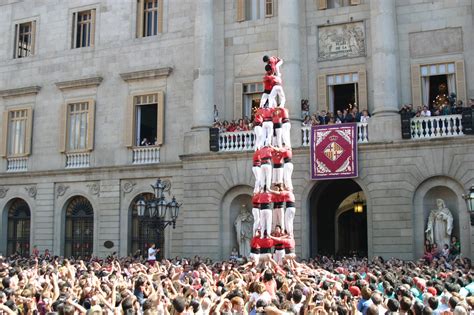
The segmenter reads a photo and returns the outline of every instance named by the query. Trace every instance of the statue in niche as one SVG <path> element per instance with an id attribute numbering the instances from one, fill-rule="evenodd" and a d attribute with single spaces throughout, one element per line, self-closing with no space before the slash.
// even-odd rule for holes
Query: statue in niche
<path id="1" fill-rule="evenodd" d="M 449 209 L 447 208 L 443 199 L 436 199 L 437 209 L 431 210 L 428 220 L 427 227 L 425 231 L 426 235 L 426 239 L 432 244 L 436 243 L 440 249 L 446 244 L 449 246 L 452 232 L 453 228 L 453 217 Z"/>
<path id="2" fill-rule="evenodd" d="M 248 256 L 250 253 L 250 242 L 252 238 L 253 234 L 253 217 L 252 213 L 248 210 L 246 205 L 242 205 L 239 214 L 234 222 L 235 229 L 239 253 L 242 256 Z"/>

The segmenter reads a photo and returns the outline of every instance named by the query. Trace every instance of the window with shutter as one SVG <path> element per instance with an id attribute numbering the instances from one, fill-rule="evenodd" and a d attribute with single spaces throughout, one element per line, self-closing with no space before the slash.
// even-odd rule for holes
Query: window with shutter
<path id="1" fill-rule="evenodd" d="M 163 32 L 163 0 L 137 0 L 137 37 L 145 37 L 154 36 Z"/>
<path id="2" fill-rule="evenodd" d="M 465 73 L 464 61 L 462 60 L 460 61 L 456 61 L 455 63 L 456 79 L 456 89 L 457 99 L 463 101 L 463 103 L 466 103 L 467 99 Z"/>
<path id="3" fill-rule="evenodd" d="M 4 112 L 3 117 L 1 148 L 1 156 L 6 157 L 17 157 L 28 156 L 31 152 L 32 123 L 33 115 L 33 110 L 30 106 L 25 108 L 17 108 L 8 110 Z"/>
<path id="4" fill-rule="evenodd" d="M 319 75 L 318 78 L 318 89 L 317 87 L 318 95 L 318 107 L 317 105 L 318 110 L 326 110 L 328 109 L 327 98 L 327 88 L 326 75 Z"/>
<path id="5" fill-rule="evenodd" d="M 358 88 L 357 93 L 358 91 L 359 107 L 359 111 L 368 110 L 368 97 L 366 72 L 367 71 L 363 70 L 358 72 Z"/>
<path id="6" fill-rule="evenodd" d="M 319 10 L 324 10 L 328 8 L 328 4 L 327 2 L 329 1 L 325 0 L 316 0 L 317 2 L 318 11 Z"/>
<path id="7" fill-rule="evenodd" d="M 241 83 L 234 83 L 234 119 L 238 119 L 242 117 L 243 105 L 243 84 Z"/>
<path id="8" fill-rule="evenodd" d="M 14 54 L 14 58 L 23 58 L 34 55 L 35 46 L 36 26 L 36 21 L 28 21 L 30 22 L 20 23 L 15 25 L 15 37 Z"/>
<path id="9" fill-rule="evenodd" d="M 92 151 L 94 146 L 95 118 L 95 101 L 91 99 L 87 100 L 74 102 L 69 102 L 63 105 L 60 124 L 63 131 L 60 135 L 60 152 L 81 152 Z"/>
<path id="10" fill-rule="evenodd" d="M 164 94 L 161 90 L 157 92 L 151 92 L 146 94 L 134 95 L 130 97 L 126 115 L 128 116 L 128 123 L 126 127 L 125 138 L 125 145 L 130 148 L 144 146 L 161 146 L 164 142 Z"/>
<path id="11" fill-rule="evenodd" d="M 413 107 L 416 108 L 419 106 L 422 106 L 422 101 L 421 84 L 421 80 L 420 65 L 412 65 L 411 68 L 411 79 L 412 95 L 412 99 Z"/>
<path id="12" fill-rule="evenodd" d="M 72 20 L 73 20 L 72 35 L 72 43 L 71 48 L 93 47 L 95 43 L 95 36 L 96 14 L 96 9 L 89 9 L 91 10 L 80 11 L 73 13 Z"/>

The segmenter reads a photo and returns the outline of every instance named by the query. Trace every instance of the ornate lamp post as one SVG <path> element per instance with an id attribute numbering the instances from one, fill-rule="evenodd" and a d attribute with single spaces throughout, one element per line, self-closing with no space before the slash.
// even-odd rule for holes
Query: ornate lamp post
<path id="1" fill-rule="evenodd" d="M 364 204 L 363 200 L 360 197 L 358 192 L 356 199 L 353 201 L 354 209 L 354 213 L 355 213 L 359 214 L 363 212 L 363 208 Z"/>
<path id="2" fill-rule="evenodd" d="M 156 230 L 157 235 L 162 235 L 163 231 L 170 225 L 175 228 L 181 204 L 177 202 L 174 196 L 170 202 L 166 201 L 164 194 L 166 188 L 166 184 L 162 180 L 158 178 L 155 185 L 151 185 L 154 191 L 154 195 L 152 199 L 146 201 L 142 198 L 139 199 L 136 204 L 138 217 L 142 224 L 146 225 L 150 228 Z M 167 220 L 167 212 L 169 211 L 171 220 Z"/>
<path id="3" fill-rule="evenodd" d="M 462 195 L 463 199 L 465 199 L 470 215 L 471 226 L 474 226 L 474 186 L 471 186 L 471 187 L 468 193 Z"/>

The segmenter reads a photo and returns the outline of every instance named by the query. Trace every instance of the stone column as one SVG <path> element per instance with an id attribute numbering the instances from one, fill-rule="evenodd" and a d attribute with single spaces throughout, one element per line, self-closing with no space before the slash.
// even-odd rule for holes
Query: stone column
<path id="1" fill-rule="evenodd" d="M 198 153 L 209 152 L 209 128 L 212 124 L 213 120 L 214 90 L 214 17 L 213 8 L 214 0 L 202 0 L 196 2 L 195 7 L 194 40 L 194 52 L 189 53 L 194 55 L 194 64 L 193 75 L 194 79 L 193 88 L 193 106 L 192 110 L 193 116 L 191 131 L 185 135 L 184 150 L 185 153 Z"/>
<path id="2" fill-rule="evenodd" d="M 283 86 L 286 97 L 286 107 L 288 108 L 292 125 L 291 136 L 292 147 L 297 147 L 301 146 L 301 79 L 300 40 L 300 30 L 299 1 L 289 0 L 278 1 L 278 54 L 284 61 L 281 71 L 282 73 Z"/>
<path id="3" fill-rule="evenodd" d="M 399 103 L 399 79 L 398 56 L 398 42 L 395 1 L 391 0 L 370 0 L 370 17 L 372 53 L 372 70 L 373 74 L 372 83 L 374 93 L 373 102 L 373 118 L 369 124 L 369 141 L 388 141 L 401 139 L 401 121 L 398 113 Z"/>

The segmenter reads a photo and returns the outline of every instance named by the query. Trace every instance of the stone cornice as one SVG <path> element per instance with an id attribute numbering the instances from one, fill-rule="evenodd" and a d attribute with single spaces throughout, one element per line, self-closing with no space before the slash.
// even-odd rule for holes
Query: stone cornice
<path id="1" fill-rule="evenodd" d="M 158 78 L 168 77 L 171 73 L 173 69 L 172 67 L 166 67 L 162 68 L 153 69 L 137 71 L 132 72 L 122 73 L 120 75 L 123 80 L 127 82 L 144 79 L 160 79 Z"/>
<path id="2" fill-rule="evenodd" d="M 0 97 L 6 98 L 9 97 L 15 97 L 28 95 L 33 94 L 37 95 L 41 88 L 40 86 L 28 86 L 30 87 L 13 88 L 15 89 L 0 90 Z"/>
<path id="3" fill-rule="evenodd" d="M 96 87 L 100 85 L 103 80 L 103 78 L 99 76 L 95 77 L 80 79 L 68 81 L 56 82 L 55 84 L 61 91 L 69 89 L 87 88 L 92 87 Z"/>

